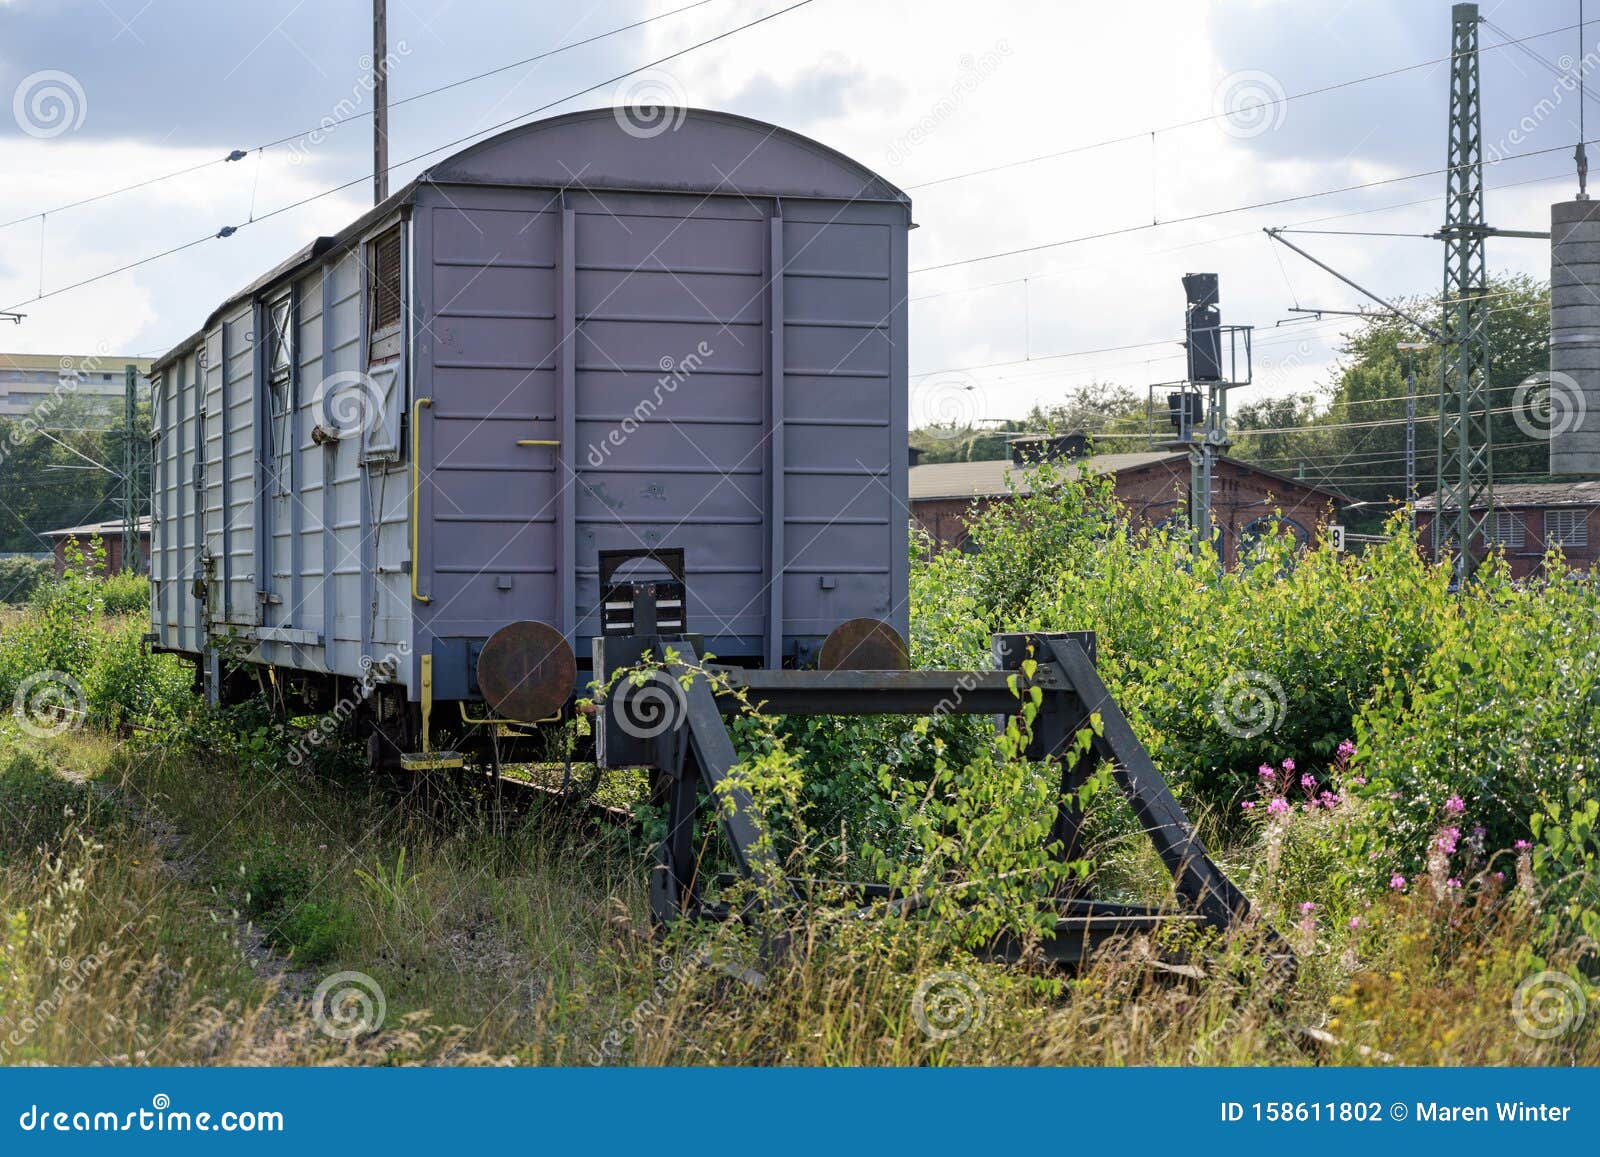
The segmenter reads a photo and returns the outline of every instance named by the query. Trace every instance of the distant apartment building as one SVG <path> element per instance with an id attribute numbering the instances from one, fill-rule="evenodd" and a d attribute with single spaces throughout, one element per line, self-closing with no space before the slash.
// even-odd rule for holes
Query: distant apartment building
<path id="1" fill-rule="evenodd" d="M 44 401 L 63 398 L 84 399 L 120 416 L 124 398 L 125 365 L 135 364 L 141 376 L 142 397 L 148 397 L 148 377 L 151 360 L 117 355 L 97 354 L 76 355 L 0 353 L 0 417 L 16 417 L 35 413 Z"/>

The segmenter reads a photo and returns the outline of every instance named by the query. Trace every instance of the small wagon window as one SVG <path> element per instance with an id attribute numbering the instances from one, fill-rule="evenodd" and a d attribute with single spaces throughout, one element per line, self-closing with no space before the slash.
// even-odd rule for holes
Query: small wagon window
<path id="1" fill-rule="evenodd" d="M 272 303 L 269 308 L 269 377 L 275 391 L 282 391 L 290 378 L 294 355 L 293 343 L 294 339 L 291 303 L 290 298 L 286 296 Z"/>
<path id="2" fill-rule="evenodd" d="M 401 319 L 401 231 L 398 225 L 379 236 L 368 244 L 370 298 L 369 307 L 369 339 L 374 341 L 398 325 Z"/>

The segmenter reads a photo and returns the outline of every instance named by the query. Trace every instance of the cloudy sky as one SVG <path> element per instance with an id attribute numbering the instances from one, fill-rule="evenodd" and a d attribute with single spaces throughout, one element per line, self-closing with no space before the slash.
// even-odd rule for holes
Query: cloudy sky
<path id="1" fill-rule="evenodd" d="M 1446 0 L 1050 0 L 814 0 L 631 78 L 610 79 L 794 4 L 795 0 L 584 0 L 562 5 L 465 0 L 389 0 L 393 162 L 512 119 L 660 96 L 773 121 L 839 148 L 911 192 L 919 227 L 911 239 L 913 418 L 919 396 L 949 399 L 952 374 L 972 381 L 968 418 L 1013 416 L 1095 379 L 1143 386 L 1179 376 L 1183 272 L 1219 272 L 1226 321 L 1257 325 L 1256 395 L 1311 388 L 1326 380 L 1347 318 L 1278 325 L 1295 305 L 1354 309 L 1358 295 L 1262 236 L 1263 225 L 1411 233 L 1438 228 L 1444 183 L 1450 7 Z M 0 350 L 60 353 L 162 351 L 196 328 L 212 305 L 315 235 L 335 231 L 370 202 L 370 120 L 359 116 L 314 140 L 294 134 L 370 108 L 368 0 L 0 0 L 0 134 L 0 305 L 27 313 L 21 325 L 0 327 Z M 1569 78 L 1587 58 L 1589 137 L 1600 135 L 1600 20 L 1589 26 L 1585 58 L 1574 0 L 1486 0 L 1481 31 L 1485 143 L 1490 224 L 1546 229 L 1549 202 L 1570 197 L 1580 103 Z M 1414 237 L 1302 236 L 1296 242 L 1385 295 L 1432 292 L 1441 280 L 1439 243 Z M 1491 268 L 1546 276 L 1549 250 L 1542 241 L 1490 241 Z M 406 98 L 658 15 L 651 23 L 413 100 Z M 212 234 L 227 224 L 245 228 L 75 289 L 73 284 Z M 67 203 L 194 166 L 195 171 L 72 209 Z M 442 153 L 397 168 L 393 188 Z"/>

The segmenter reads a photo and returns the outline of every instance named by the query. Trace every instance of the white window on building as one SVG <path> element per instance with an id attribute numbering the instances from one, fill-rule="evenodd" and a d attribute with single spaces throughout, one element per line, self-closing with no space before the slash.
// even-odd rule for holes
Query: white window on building
<path id="1" fill-rule="evenodd" d="M 1493 544 L 1509 549 L 1520 549 L 1526 545 L 1525 525 L 1519 511 L 1494 511 L 1494 518 L 1491 533 L 1491 540 Z"/>
<path id="2" fill-rule="evenodd" d="M 1588 547 L 1588 522 L 1586 510 L 1572 510 L 1547 510 L 1544 516 L 1545 546 Z"/>

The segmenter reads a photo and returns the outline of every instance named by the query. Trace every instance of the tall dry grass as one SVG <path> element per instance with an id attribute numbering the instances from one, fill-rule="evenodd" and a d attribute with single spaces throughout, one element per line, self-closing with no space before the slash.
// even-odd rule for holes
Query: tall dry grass
<path id="1" fill-rule="evenodd" d="M 1549 1039 L 1517 1028 L 1515 994 L 1532 976 L 1574 966 L 1585 944 L 1560 957 L 1535 955 L 1538 914 L 1522 900 L 1486 894 L 1468 904 L 1420 890 L 1363 908 L 1359 927 L 1326 926 L 1304 936 L 1294 977 L 1267 965 L 1260 928 L 1245 928 L 1227 940 L 1180 945 L 1201 973 L 1180 975 L 1156 963 L 1151 945 L 1132 944 L 1070 977 L 1042 966 L 997 967 L 953 950 L 916 920 L 846 920 L 813 911 L 792 929 L 796 948 L 777 965 L 763 965 L 750 938 L 731 928 L 682 929 L 661 940 L 650 935 L 643 891 L 646 848 L 574 835 L 557 815 L 536 816 L 506 836 L 469 814 L 445 829 L 393 796 L 332 783 L 286 767 L 267 776 L 159 747 L 142 749 L 79 732 L 48 743 L 0 737 L 0 803 L 29 821 L 0 831 L 0 1027 L 7 1064 L 675 1064 L 964 1065 L 1428 1063 L 1600 1063 L 1599 1011 Z M 370 976 L 388 1003 L 382 1027 L 344 1041 L 323 1033 L 312 999 L 320 983 L 348 970 Z M 265 909 L 250 891 L 282 879 L 285 899 Z M 1149 872 L 1135 857 L 1115 870 L 1129 888 Z M 1261 850 L 1227 849 L 1245 874 Z M 315 960 L 293 939 L 309 927 Z"/>

